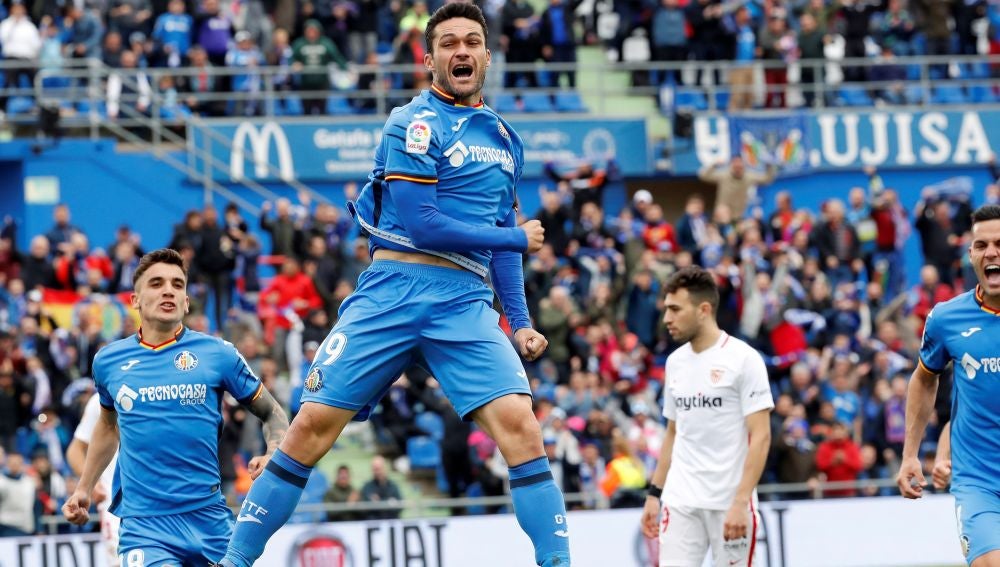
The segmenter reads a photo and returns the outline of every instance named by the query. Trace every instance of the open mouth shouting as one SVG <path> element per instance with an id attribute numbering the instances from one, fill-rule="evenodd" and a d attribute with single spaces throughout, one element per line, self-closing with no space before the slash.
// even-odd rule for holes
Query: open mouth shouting
<path id="1" fill-rule="evenodd" d="M 466 82 L 474 77 L 474 70 L 471 64 L 465 63 L 458 63 L 451 68 L 451 76 L 453 80 L 458 83 Z"/>
<path id="2" fill-rule="evenodd" d="M 165 301 L 160 304 L 160 309 L 167 312 L 171 312 L 176 311 L 177 307 L 176 303 L 169 301 Z"/>
<path id="3" fill-rule="evenodd" d="M 991 287 L 1000 287 L 1000 263 L 989 263 L 984 266 L 984 274 L 986 283 Z"/>

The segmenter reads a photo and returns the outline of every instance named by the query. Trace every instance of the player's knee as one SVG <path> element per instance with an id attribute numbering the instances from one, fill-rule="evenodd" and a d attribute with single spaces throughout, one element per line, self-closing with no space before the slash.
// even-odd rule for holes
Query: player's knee
<path id="1" fill-rule="evenodd" d="M 528 450 L 535 449 L 539 452 L 543 450 L 541 429 L 538 422 L 532 414 L 525 416 L 517 416 L 513 415 L 505 417 L 500 423 L 500 427 L 496 429 L 497 438 L 496 440 L 502 451 L 506 454 L 507 450 Z"/>

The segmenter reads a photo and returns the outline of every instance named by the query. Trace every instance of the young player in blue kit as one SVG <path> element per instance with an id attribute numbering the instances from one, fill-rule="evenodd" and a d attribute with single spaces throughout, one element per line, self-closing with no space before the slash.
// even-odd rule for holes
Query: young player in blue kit
<path id="1" fill-rule="evenodd" d="M 428 50 L 423 63 L 433 75 L 433 85 L 404 106 L 393 111 L 384 128 L 370 180 L 351 209 L 357 221 L 371 236 L 372 265 L 360 276 L 356 292 L 342 304 L 339 321 L 320 347 L 305 381 L 302 407 L 263 475 L 255 481 L 240 514 L 260 521 L 238 523 L 222 566 L 249 567 L 262 553 L 266 542 L 292 514 L 311 468 L 328 451 L 350 419 L 363 420 L 400 373 L 415 362 L 427 366 L 462 417 L 473 420 L 496 441 L 510 468 L 510 484 L 516 518 L 535 546 L 535 563 L 548 567 L 569 565 L 569 537 L 562 494 L 554 482 L 545 454 L 539 425 L 533 415 L 529 384 L 515 349 L 498 325 L 498 314 L 491 308 L 493 293 L 483 280 L 489 274 L 513 329 L 516 346 L 529 361 L 540 356 L 548 342 L 530 327 L 524 295 L 522 253 L 540 250 L 544 233 L 537 220 L 516 226 L 515 190 L 523 164 L 522 143 L 508 124 L 482 103 L 481 92 L 491 55 L 486 48 L 486 23 L 480 10 L 470 3 L 446 4 L 430 18 L 425 34 Z"/>
<path id="2" fill-rule="evenodd" d="M 953 364 L 952 418 L 950 424 L 952 492 L 955 500 L 962 551 L 971 567 L 1000 567 L 1000 410 L 1000 361 L 998 357 L 997 338 L 1000 334 L 1000 206 L 986 205 L 972 214 L 972 239 L 968 253 L 979 283 L 975 289 L 934 307 L 926 322 L 918 363 L 909 384 L 906 412 L 906 435 L 902 461 L 897 481 L 901 494 L 907 498 L 920 498 L 926 484 L 918 454 L 936 395 L 939 374 L 950 360 Z"/>
<path id="3" fill-rule="evenodd" d="M 223 421 L 221 406 L 226 391 L 263 421 L 269 456 L 276 448 L 289 424 L 284 412 L 231 343 L 184 328 L 181 321 L 189 307 L 186 272 L 179 253 L 165 248 L 145 255 L 135 270 L 132 303 L 139 313 L 141 330 L 134 336 L 111 343 L 99 351 L 94 362 L 94 376 L 102 410 L 90 440 L 83 472 L 76 490 L 63 507 L 63 514 L 74 524 L 87 523 L 92 489 L 120 445 L 111 512 L 121 518 L 119 557 L 124 567 L 151 567 L 173 565 L 204 565 L 219 558 L 225 551 L 234 521 L 221 490 L 217 442 Z M 249 465 L 251 476 L 259 476 L 269 457 L 255 457 Z"/>

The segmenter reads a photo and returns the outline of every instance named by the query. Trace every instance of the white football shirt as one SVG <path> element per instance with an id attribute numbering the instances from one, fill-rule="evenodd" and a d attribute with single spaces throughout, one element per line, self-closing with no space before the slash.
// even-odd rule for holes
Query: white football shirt
<path id="1" fill-rule="evenodd" d="M 100 417 L 101 409 L 99 395 L 95 393 L 88 401 L 86 405 L 80 421 L 74 433 L 74 438 L 90 445 L 94 430 Z M 106 490 L 109 499 L 112 498 L 113 479 L 117 461 L 118 452 L 116 451 L 110 463 L 101 476 L 100 481 Z"/>
<path id="2" fill-rule="evenodd" d="M 714 346 L 696 354 L 688 342 L 669 356 L 666 363 L 663 415 L 677 424 L 671 463 L 663 493 L 664 500 L 670 505 L 719 510 L 728 510 L 740 481 L 748 449 L 748 432 L 744 418 L 753 413 L 774 407 L 765 364 L 758 352 L 744 342 L 723 332 Z"/>

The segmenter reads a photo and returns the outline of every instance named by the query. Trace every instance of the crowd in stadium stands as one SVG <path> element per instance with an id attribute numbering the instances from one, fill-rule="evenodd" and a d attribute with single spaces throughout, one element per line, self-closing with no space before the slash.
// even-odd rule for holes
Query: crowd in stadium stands
<path id="1" fill-rule="evenodd" d="M 696 262 L 714 271 L 723 296 L 718 318 L 724 331 L 747 340 L 766 356 L 776 407 L 772 418 L 773 444 L 763 483 L 811 483 L 818 480 L 890 479 L 899 463 L 904 434 L 904 399 L 924 320 L 932 306 L 970 287 L 974 281 L 965 253 L 972 202 L 969 191 L 927 190 L 909 211 L 871 169 L 869 186 L 845 190 L 846 200 L 830 197 L 819 211 L 797 208 L 791 193 L 776 193 L 774 212 L 766 219 L 752 200 L 746 216 L 735 214 L 725 199 L 708 211 L 701 196 L 690 196 L 680 216 L 669 220 L 647 190 L 639 190 L 617 216 L 607 217 L 602 208 L 603 177 L 583 167 L 541 188 L 541 209 L 534 214 L 546 227 L 546 246 L 525 261 L 526 292 L 534 322 L 550 341 L 545 357 L 527 367 L 553 472 L 566 492 L 584 494 L 574 507 L 638 505 L 664 430 L 659 410 L 665 357 L 674 348 L 660 323 L 664 281 L 676 269 Z M 131 278 L 142 250 L 169 244 L 187 259 L 194 309 L 185 322 L 193 329 L 220 334 L 234 343 L 276 398 L 295 412 L 305 370 L 369 259 L 366 243 L 341 208 L 300 195 L 297 203 L 285 198 L 266 204 L 258 223 L 249 223 L 236 208 L 191 210 L 175 227 L 171 242 L 147 242 L 125 225 L 105 247 L 92 246 L 65 205 L 55 207 L 53 228 L 43 234 L 20 235 L 9 218 L 0 235 L 0 444 L 7 453 L 0 466 L 0 534 L 36 531 L 39 516 L 54 512 L 74 485 L 63 455 L 85 403 L 92 394 L 91 363 L 100 345 L 136 332 L 132 316 L 110 326 L 99 309 L 131 289 Z M 389 465 L 404 471 L 430 470 L 442 492 L 452 496 L 504 494 L 506 467 L 490 438 L 457 417 L 432 376 L 415 366 L 393 385 L 372 416 L 371 429 L 380 458 L 372 462 L 374 481 L 358 489 L 345 467 L 329 485 L 318 471 L 315 489 L 306 489 L 306 501 L 343 503 L 399 500 L 401 491 L 385 474 Z M 235 404 L 227 405 L 219 463 L 227 494 L 236 500 L 248 490 L 247 457 L 263 449 L 260 425 Z M 916 288 L 905 289 L 900 248 L 914 234 L 919 237 L 926 262 Z M 738 158 L 700 172 L 723 196 L 747 179 Z M 947 419 L 949 383 L 945 380 L 928 440 Z M 59 321 L 58 293 L 76 293 L 75 316 Z M 383 517 L 337 510 L 331 519 Z M 987 203 L 1000 201 L 1000 188 L 991 184 L 985 191 Z M 856 495 L 855 489 L 829 490 L 827 496 Z M 270 250 L 262 251 L 259 236 L 270 234 Z M 926 458 L 933 459 L 934 441 L 925 444 Z M 804 486 L 793 498 L 816 494 Z M 864 495 L 885 493 L 885 489 L 862 489 Z"/>
<path id="2" fill-rule="evenodd" d="M 164 115 L 254 115 L 265 110 L 254 96 L 269 88 L 286 93 L 302 90 L 301 107 L 288 113 L 321 114 L 328 111 L 326 96 L 315 94 L 330 88 L 368 90 L 376 79 L 373 74 L 345 72 L 350 64 L 416 63 L 414 72 L 394 75 L 389 83 L 396 88 L 427 87 L 429 77 L 422 64 L 425 49 L 422 33 L 431 13 L 443 0 L 244 0 L 79 0 L 67 3 L 45 0 L 11 0 L 0 5 L 0 46 L 4 59 L 23 63 L 5 72 L 6 85 L 27 85 L 38 69 L 57 70 L 73 59 L 97 58 L 113 69 L 189 68 L 174 75 L 162 75 L 154 86 L 146 74 L 138 73 L 135 84 L 112 74 L 108 82 L 108 116 L 116 117 L 123 93 L 137 97 L 136 110 L 148 113 L 153 89 L 162 94 Z M 644 0 L 548 1 L 501 0 L 481 3 L 490 26 L 490 47 L 510 63 L 575 63 L 579 45 L 602 44 L 618 58 L 631 61 L 735 61 L 727 80 L 733 87 L 730 109 L 750 108 L 754 74 L 748 62 L 760 60 L 783 63 L 766 69 L 764 82 L 771 87 L 763 103 L 769 107 L 784 107 L 789 65 L 801 59 L 877 58 L 879 64 L 869 68 L 851 66 L 803 67 L 799 81 L 804 84 L 835 82 L 834 74 L 851 81 L 906 79 L 908 69 L 892 61 L 896 55 L 1000 54 L 1000 4 L 983 0 L 762 0 L 723 2 L 719 0 Z M 544 73 L 516 70 L 505 73 L 504 86 L 575 86 L 574 71 Z M 931 68 L 932 80 L 956 73 L 983 78 L 991 73 L 988 66 L 949 69 L 944 65 Z M 888 102 L 900 102 L 905 94 L 895 87 L 879 87 L 873 95 Z M 197 99 L 197 95 L 232 91 L 250 95 L 234 101 Z M 680 73 L 653 74 L 640 80 L 681 83 Z M 372 99 L 358 98 L 347 111 L 373 110 Z M 263 78 L 255 68 L 266 65 L 282 69 Z M 213 66 L 236 69 L 226 76 L 210 73 Z M 803 90 L 806 105 L 812 102 L 813 91 Z M 7 110 L 7 96 L 0 96 L 0 110 Z M 315 70 L 325 65 L 336 69 L 331 72 Z"/>

